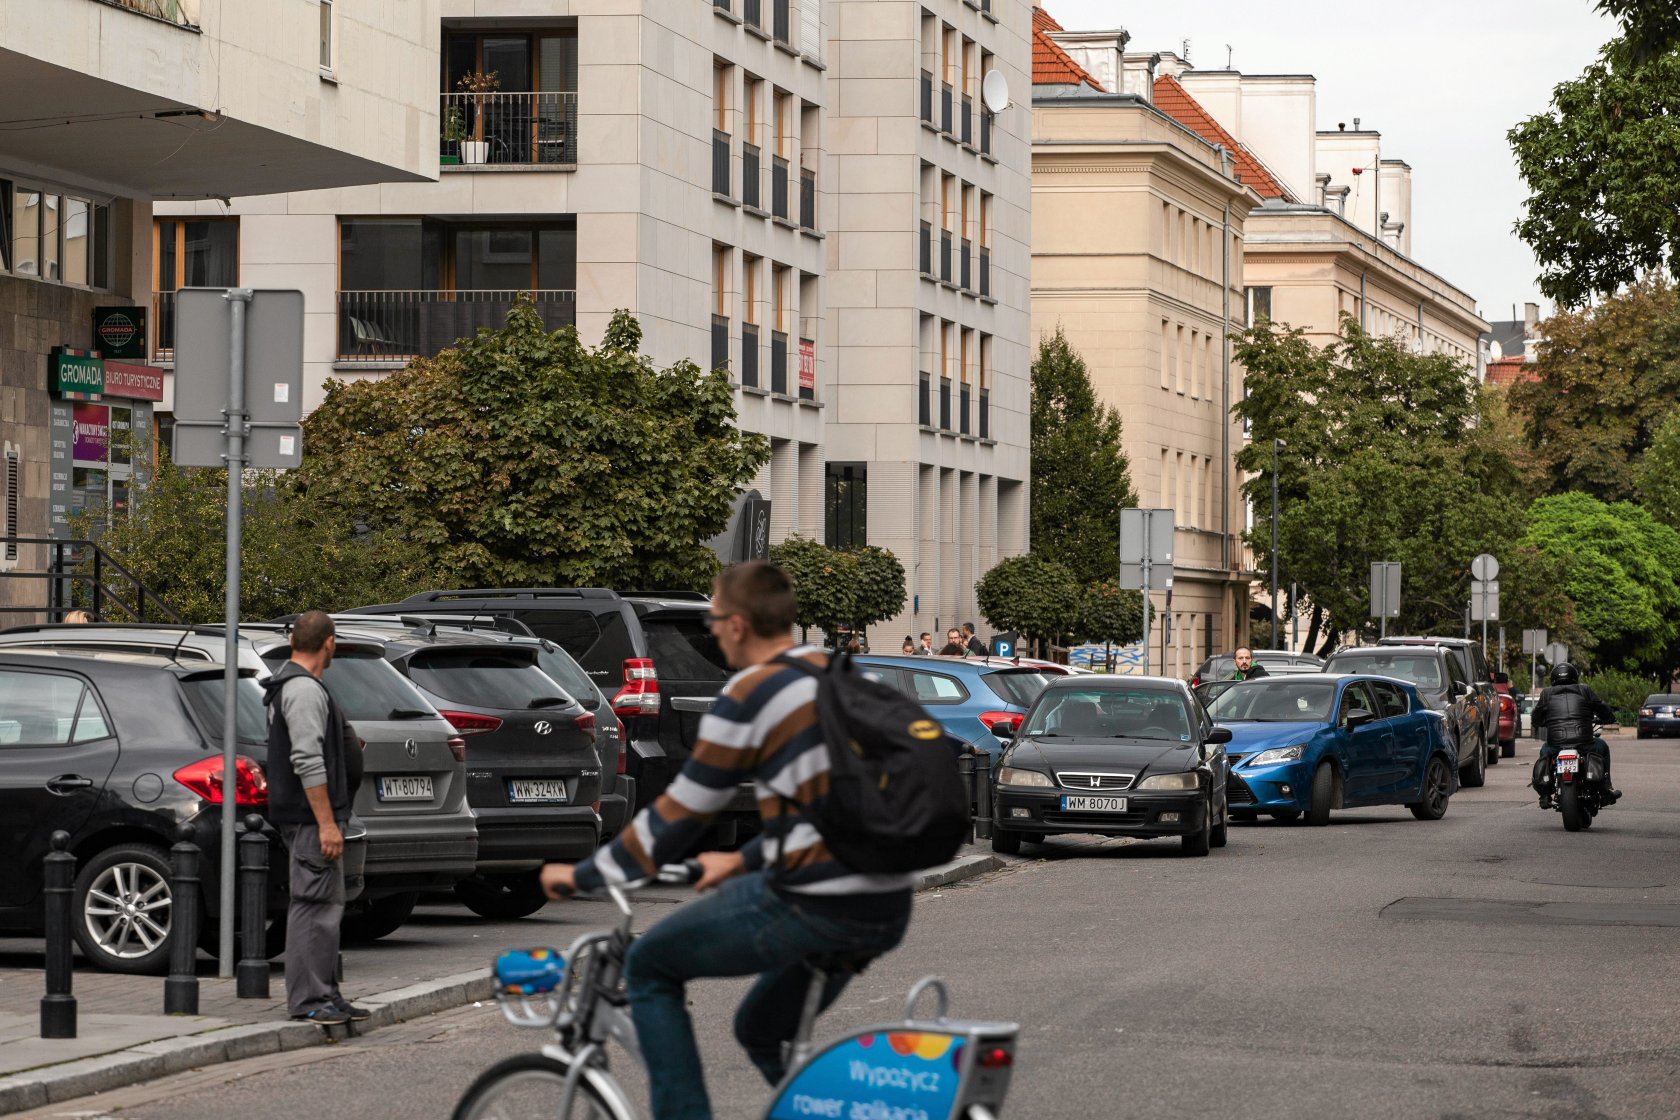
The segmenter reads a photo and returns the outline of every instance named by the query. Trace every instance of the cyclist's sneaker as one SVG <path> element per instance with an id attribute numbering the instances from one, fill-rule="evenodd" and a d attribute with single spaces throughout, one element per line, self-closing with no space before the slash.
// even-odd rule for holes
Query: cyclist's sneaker
<path id="1" fill-rule="evenodd" d="M 294 1019 L 311 1022 L 321 1026 L 335 1026 L 347 1024 L 353 1020 L 350 1014 L 336 1006 L 329 1006 L 299 1015 L 293 1015 Z"/>
<path id="2" fill-rule="evenodd" d="M 334 1003 L 336 1009 L 346 1014 L 352 1022 L 364 1022 L 371 1018 L 371 1011 L 367 1008 L 355 1005 L 341 997 L 336 997 Z"/>

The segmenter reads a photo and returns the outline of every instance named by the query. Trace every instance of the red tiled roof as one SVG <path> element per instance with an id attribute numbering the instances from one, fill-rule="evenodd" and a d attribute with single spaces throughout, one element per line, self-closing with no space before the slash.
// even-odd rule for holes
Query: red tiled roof
<path id="1" fill-rule="evenodd" d="M 1522 355 L 1513 356 L 1489 361 L 1486 368 L 1486 380 L 1489 385 L 1507 386 L 1518 381 L 1535 381 L 1540 380 L 1535 363 L 1526 363 Z"/>
<path id="2" fill-rule="evenodd" d="M 1242 145 L 1205 110 L 1174 77 L 1164 75 L 1156 79 L 1153 89 L 1153 100 L 1156 107 L 1212 144 L 1225 146 L 1232 153 L 1238 180 L 1252 189 L 1262 198 L 1290 198 L 1289 194 L 1279 181 Z"/>
<path id="3" fill-rule="evenodd" d="M 1069 85 L 1086 84 L 1102 92 L 1102 85 L 1083 68 L 1061 47 L 1049 38 L 1049 32 L 1064 30 L 1042 7 L 1034 6 L 1033 67 L 1032 76 L 1034 84 Z"/>

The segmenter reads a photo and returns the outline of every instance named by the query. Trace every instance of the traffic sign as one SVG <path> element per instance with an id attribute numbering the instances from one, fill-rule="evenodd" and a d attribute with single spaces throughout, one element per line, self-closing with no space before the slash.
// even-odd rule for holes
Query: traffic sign
<path id="1" fill-rule="evenodd" d="M 1499 586 L 1498 581 L 1474 581 L 1472 585 L 1471 615 L 1472 621 L 1497 621 L 1499 617 Z"/>
<path id="2" fill-rule="evenodd" d="M 244 466 L 260 468 L 292 468 L 302 465 L 301 419 L 302 415 L 304 295 L 298 290 L 263 290 L 249 292 L 244 325 L 242 401 L 249 431 L 244 433 Z M 233 341 L 233 303 L 226 288 L 183 288 L 176 293 L 175 326 L 175 460 L 180 466 L 227 466 L 226 412 L 230 403 L 230 353 Z"/>
<path id="3" fill-rule="evenodd" d="M 1491 554 L 1483 553 L 1474 558 L 1471 564 L 1471 573 L 1474 579 L 1482 582 L 1497 580 L 1500 568 L 1497 559 Z"/>
<path id="4" fill-rule="evenodd" d="M 1524 629 L 1522 638 L 1523 646 L 1521 651 L 1525 654 L 1536 655 L 1542 653 L 1546 647 L 1548 640 L 1548 633 L 1546 629 Z"/>
<path id="5" fill-rule="evenodd" d="M 1542 654 L 1549 664 L 1555 666 L 1567 661 L 1569 657 L 1569 645 L 1562 643 L 1554 642 L 1547 645 Z"/>
<path id="6" fill-rule="evenodd" d="M 1402 565 L 1398 562 L 1372 562 L 1370 573 L 1370 617 L 1382 619 L 1398 618 L 1400 612 Z"/>
<path id="7" fill-rule="evenodd" d="M 1125 508 L 1120 511 L 1119 557 L 1120 563 L 1120 586 L 1125 589 L 1142 589 L 1146 586 L 1144 567 L 1146 561 L 1150 566 L 1165 565 L 1170 570 L 1173 559 L 1174 513 L 1172 509 Z M 1162 582 L 1159 578 L 1150 582 L 1157 586 Z"/>

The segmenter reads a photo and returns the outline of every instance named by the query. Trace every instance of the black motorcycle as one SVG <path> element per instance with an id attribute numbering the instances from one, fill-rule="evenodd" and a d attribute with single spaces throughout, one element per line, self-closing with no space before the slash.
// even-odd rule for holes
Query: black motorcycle
<path id="1" fill-rule="evenodd" d="M 1572 747 L 1567 747 L 1560 750 L 1550 764 L 1552 802 L 1562 816 L 1565 829 L 1571 833 L 1590 828 L 1595 815 L 1608 805 L 1603 794 L 1607 787 L 1604 761 L 1597 753 Z M 1595 727 L 1595 740 L 1599 730 Z"/>

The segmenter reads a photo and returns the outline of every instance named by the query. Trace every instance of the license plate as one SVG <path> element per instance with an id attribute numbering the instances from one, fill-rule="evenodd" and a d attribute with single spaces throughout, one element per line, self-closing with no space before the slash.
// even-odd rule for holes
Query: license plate
<path id="1" fill-rule="evenodd" d="M 565 802 L 568 798 L 563 780 L 510 780 L 509 785 L 509 797 L 512 802 Z"/>
<path id="2" fill-rule="evenodd" d="M 1557 763 L 1557 768 L 1559 772 L 1570 773 L 1574 773 L 1578 772 L 1579 764 L 1578 759 L 1572 758 L 1560 758 Z"/>
<path id="3" fill-rule="evenodd" d="M 1123 813 L 1127 808 L 1127 797 L 1115 797 L 1079 795 L 1065 795 L 1061 798 L 1063 811 L 1081 811 Z"/>
<path id="4" fill-rule="evenodd" d="M 433 779 L 429 776 L 416 776 L 414 777 L 382 777 L 379 782 L 378 795 L 380 801 L 431 800 L 434 795 Z"/>

